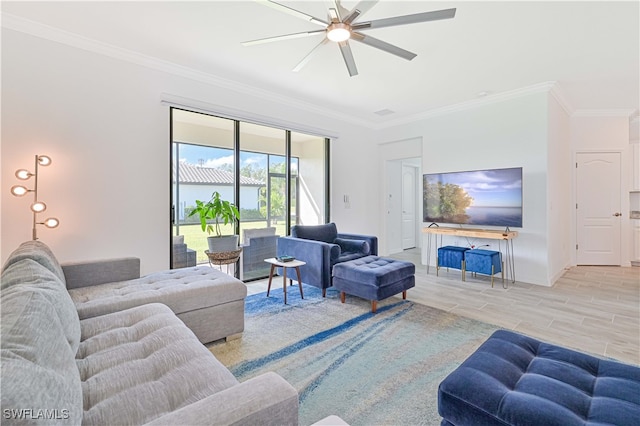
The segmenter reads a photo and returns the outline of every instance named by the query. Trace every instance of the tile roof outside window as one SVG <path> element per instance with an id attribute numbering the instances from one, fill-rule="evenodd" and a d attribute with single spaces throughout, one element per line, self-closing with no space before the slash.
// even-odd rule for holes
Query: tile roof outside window
<path id="1" fill-rule="evenodd" d="M 230 185 L 234 183 L 234 174 L 230 172 L 214 168 L 203 167 L 196 165 L 180 162 L 179 165 L 179 179 L 180 183 L 200 184 L 228 184 Z M 241 176 L 240 181 L 240 185 L 253 186 L 264 186 L 265 182 L 251 178 Z"/>

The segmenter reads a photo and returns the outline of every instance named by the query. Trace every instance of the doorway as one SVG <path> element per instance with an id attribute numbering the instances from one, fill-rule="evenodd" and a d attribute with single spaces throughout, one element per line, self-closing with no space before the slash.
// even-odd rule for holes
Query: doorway
<path id="1" fill-rule="evenodd" d="M 578 265 L 621 265 L 621 228 L 622 224 L 621 203 L 621 161 L 619 152 L 589 152 L 587 153 L 577 153 L 576 162 L 576 260 Z"/>
<path id="2" fill-rule="evenodd" d="M 418 234 L 420 222 L 420 204 L 421 188 L 419 183 L 421 158 L 409 158 L 387 161 L 387 184 L 388 192 L 386 196 L 386 224 L 388 241 L 387 246 L 389 254 L 398 253 L 405 250 L 418 247 Z"/>
<path id="3" fill-rule="evenodd" d="M 402 168 L 402 197 L 401 201 L 402 207 L 402 249 L 404 250 L 416 247 L 416 228 L 417 208 L 416 192 L 417 180 L 417 169 L 414 165 L 410 165 L 403 161 Z"/>

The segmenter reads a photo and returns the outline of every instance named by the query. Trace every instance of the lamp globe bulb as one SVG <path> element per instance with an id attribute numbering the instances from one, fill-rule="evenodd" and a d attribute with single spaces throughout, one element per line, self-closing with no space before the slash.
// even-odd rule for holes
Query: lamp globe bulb
<path id="1" fill-rule="evenodd" d="M 39 155 L 38 158 L 38 163 L 42 166 L 46 166 L 50 165 L 52 161 L 51 158 L 45 155 Z"/>
<path id="2" fill-rule="evenodd" d="M 33 212 L 38 213 L 42 212 L 46 210 L 46 205 L 44 202 L 36 201 L 30 207 Z"/>
<path id="3" fill-rule="evenodd" d="M 33 174 L 27 170 L 25 169 L 20 169 L 15 172 L 15 175 L 18 179 L 23 180 L 28 180 Z"/>
<path id="4" fill-rule="evenodd" d="M 29 190 L 25 187 L 21 185 L 15 185 L 11 187 L 11 193 L 15 196 L 24 196 Z"/>
<path id="5" fill-rule="evenodd" d="M 56 218 L 47 218 L 43 223 L 46 227 L 51 228 L 56 228 L 59 224 L 59 220 Z"/>

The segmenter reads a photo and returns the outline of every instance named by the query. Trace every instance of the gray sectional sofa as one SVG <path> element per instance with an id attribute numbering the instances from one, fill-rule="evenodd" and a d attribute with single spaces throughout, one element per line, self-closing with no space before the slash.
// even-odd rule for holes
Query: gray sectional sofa
<path id="1" fill-rule="evenodd" d="M 218 322 L 225 322 L 231 306 L 244 305 L 245 288 L 238 302 L 215 285 L 228 278 L 193 269 L 193 274 L 178 270 L 131 279 L 136 263 L 134 259 L 61 266 L 47 246 L 37 241 L 23 243 L 9 258 L 2 271 L 1 290 L 1 404 L 3 424 L 144 424 L 275 425 L 298 424 L 298 396 L 295 389 L 276 373 L 268 373 L 240 383 L 212 354 L 201 342 L 216 336 L 225 337 L 239 333 L 237 324 L 211 334 L 204 331 L 207 323 L 215 329 Z M 165 280 L 173 280 L 181 286 L 195 289 L 185 292 L 175 291 Z M 223 300 L 220 312 L 214 306 L 206 307 L 216 296 Z M 116 278 L 115 284 L 104 281 L 109 278 Z"/>

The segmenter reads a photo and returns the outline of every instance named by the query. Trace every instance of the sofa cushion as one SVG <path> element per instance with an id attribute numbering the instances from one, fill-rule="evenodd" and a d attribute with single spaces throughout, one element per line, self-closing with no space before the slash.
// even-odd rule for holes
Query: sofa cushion
<path id="1" fill-rule="evenodd" d="M 18 248 L 11 253 L 3 268 L 3 270 L 12 264 L 20 261 L 24 259 L 31 259 L 40 264 L 55 274 L 66 287 L 65 276 L 61 266 L 57 259 L 49 247 L 45 244 L 37 240 L 23 242 Z"/>
<path id="2" fill-rule="evenodd" d="M 83 424 L 142 424 L 237 384 L 237 380 L 172 312 L 167 306 L 160 304 L 150 304 L 81 321 L 82 339 L 76 358 L 77 366 L 81 376 L 85 411 Z"/>
<path id="3" fill-rule="evenodd" d="M 343 254 L 352 253 L 357 254 L 361 256 L 365 256 L 370 254 L 370 249 L 369 244 L 366 240 L 361 240 L 341 238 L 336 238 L 334 241 L 335 244 L 339 245 Z"/>
<path id="4" fill-rule="evenodd" d="M 82 288 L 70 289 L 69 293 L 76 306 L 80 318 L 82 319 L 126 309 L 148 303 L 162 303 L 168 306 L 177 314 L 240 300 L 246 297 L 246 286 L 239 280 L 213 268 L 202 266 L 168 270 L 150 274 L 137 279 L 103 284 L 96 286 Z"/>
<path id="5" fill-rule="evenodd" d="M 75 351 L 68 342 L 68 329 L 62 323 L 56 297 L 51 297 L 52 285 L 45 282 L 42 290 L 33 285 L 14 285 L 7 289 L 2 290 L 1 303 L 2 318 L 0 331 L 1 339 L 1 406 L 4 420 L 9 420 L 14 424 L 81 424 L 83 415 L 82 392 L 79 373 L 75 361 Z M 24 259 L 5 270 L 10 271 L 24 262 L 34 262 L 29 259 Z M 52 273 L 45 269 L 51 278 L 57 279 Z M 55 286 L 62 286 L 59 281 Z"/>
<path id="6" fill-rule="evenodd" d="M 335 223 L 328 223 L 330 224 L 318 225 L 296 225 L 291 228 L 291 236 L 293 237 L 321 241 L 332 244 L 338 235 Z"/>
<path id="7" fill-rule="evenodd" d="M 78 313 L 72 300 L 63 284 L 56 275 L 43 265 L 30 258 L 23 258 L 22 260 L 11 262 L 2 273 L 2 294 L 4 298 L 6 291 L 24 292 L 28 294 L 36 294 L 50 303 L 56 315 L 55 322 L 60 326 L 65 339 L 74 354 L 77 349 L 80 339 L 80 329 Z M 4 322 L 4 311 L 2 318 Z"/>
<path id="8" fill-rule="evenodd" d="M 123 281 L 140 278 L 140 259 L 135 257 L 123 257 L 125 258 L 105 259 L 86 262 L 72 262 L 63 264 L 62 268 L 65 275 L 67 289 L 72 289 L 97 285 L 119 281 Z"/>
<path id="9" fill-rule="evenodd" d="M 332 266 L 335 265 L 345 262 L 347 262 L 358 259 L 362 258 L 364 255 L 361 253 L 352 252 L 349 252 L 345 253 L 341 253 L 334 262 L 332 258 Z"/>

